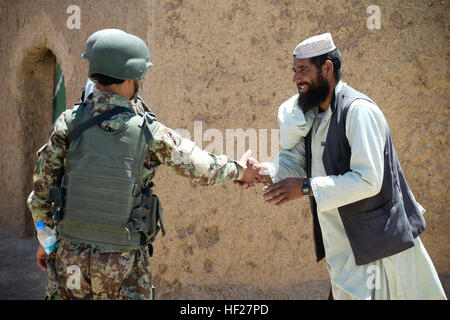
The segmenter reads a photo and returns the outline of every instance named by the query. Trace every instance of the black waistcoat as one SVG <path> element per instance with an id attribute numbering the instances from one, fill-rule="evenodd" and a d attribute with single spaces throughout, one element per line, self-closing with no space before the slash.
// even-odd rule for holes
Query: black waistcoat
<path id="1" fill-rule="evenodd" d="M 385 138 L 384 159 L 384 173 L 381 191 L 376 195 L 338 208 L 339 213 L 351 246 L 357 265 L 363 265 L 379 259 L 393 255 L 413 246 L 413 241 L 425 228 L 426 224 L 413 195 L 407 184 L 399 163 L 393 145 L 388 127 Z M 351 149 L 346 136 L 345 128 L 347 112 L 352 102 L 357 99 L 364 99 L 374 103 L 371 99 L 343 83 L 342 89 L 331 104 L 332 114 L 325 144 L 322 160 L 327 175 L 341 175 L 351 170 L 350 167 Z M 310 202 L 313 219 L 313 226 L 315 246 L 317 261 L 325 257 L 325 253 L 320 225 L 317 215 L 317 207 L 314 197 L 310 197 Z M 305 140 L 307 177 L 311 177 L 311 129 Z"/>

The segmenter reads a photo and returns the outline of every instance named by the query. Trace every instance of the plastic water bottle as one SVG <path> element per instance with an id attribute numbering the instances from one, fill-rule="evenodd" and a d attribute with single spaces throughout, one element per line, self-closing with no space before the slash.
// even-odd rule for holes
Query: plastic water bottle
<path id="1" fill-rule="evenodd" d="M 45 250 L 48 256 L 51 253 L 55 247 L 57 243 L 56 234 L 55 230 L 52 229 L 46 226 L 43 221 L 38 221 L 40 222 L 36 223 L 37 237 L 40 243 Z"/>

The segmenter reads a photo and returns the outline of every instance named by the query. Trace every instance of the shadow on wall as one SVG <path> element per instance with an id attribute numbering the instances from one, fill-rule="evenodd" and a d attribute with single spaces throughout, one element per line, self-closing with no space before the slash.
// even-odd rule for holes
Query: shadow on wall
<path id="1" fill-rule="evenodd" d="M 25 161 L 25 166 L 17 176 L 21 181 L 21 195 L 23 198 L 23 209 L 16 214 L 24 214 L 24 224 L 21 228 L 21 237 L 32 235 L 34 228 L 31 215 L 26 205 L 26 200 L 32 189 L 32 175 L 36 164 L 37 158 L 36 153 L 39 148 L 46 143 L 51 132 L 52 128 L 52 116 L 53 111 L 52 102 L 56 86 L 55 81 L 56 58 L 50 50 L 44 46 L 36 46 L 31 48 L 26 55 L 19 72 L 20 90 L 18 102 L 19 122 L 18 127 L 22 141 L 17 144 L 23 148 L 16 151 L 21 152 Z"/>

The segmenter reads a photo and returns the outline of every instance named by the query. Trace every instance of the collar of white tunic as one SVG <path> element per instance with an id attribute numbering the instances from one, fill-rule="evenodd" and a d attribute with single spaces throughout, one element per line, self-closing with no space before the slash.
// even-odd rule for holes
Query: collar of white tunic
<path id="1" fill-rule="evenodd" d="M 281 105 L 278 112 L 278 118 L 280 129 L 280 147 L 283 149 L 291 149 L 303 138 L 307 135 L 312 126 L 318 108 L 314 108 L 305 113 L 298 107 L 298 94 L 296 94 L 282 104 Z M 343 87 L 343 82 L 339 81 L 335 87 L 335 99 Z"/>

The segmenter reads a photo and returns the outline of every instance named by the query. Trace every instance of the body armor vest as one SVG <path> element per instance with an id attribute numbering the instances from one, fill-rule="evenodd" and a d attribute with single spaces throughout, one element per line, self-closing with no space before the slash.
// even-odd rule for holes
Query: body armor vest
<path id="1" fill-rule="evenodd" d="M 75 138 L 68 149 L 66 171 L 64 178 L 66 188 L 63 214 L 57 226 L 59 237 L 80 243 L 100 246 L 111 251 L 120 251 L 134 249 L 149 242 L 153 241 L 160 228 L 158 222 L 162 223 L 162 211 L 157 196 L 152 194 L 151 189 L 142 185 L 142 172 L 149 142 L 153 139 L 153 135 L 159 126 L 152 115 L 147 113 L 142 116 L 137 115 L 128 120 L 122 129 L 111 132 L 102 130 L 98 125 L 92 126 L 84 131 L 82 135 Z M 76 126 L 92 117 L 89 107 L 85 105 L 66 111 L 66 120 L 70 134 Z"/>

